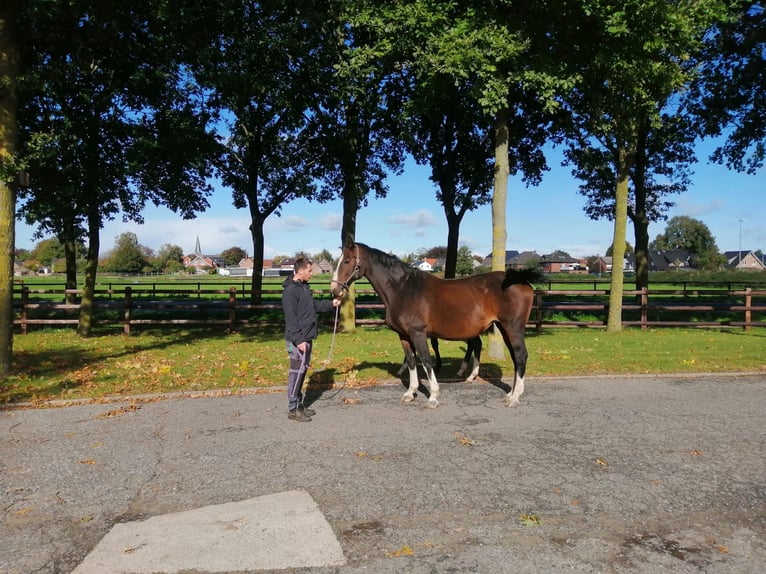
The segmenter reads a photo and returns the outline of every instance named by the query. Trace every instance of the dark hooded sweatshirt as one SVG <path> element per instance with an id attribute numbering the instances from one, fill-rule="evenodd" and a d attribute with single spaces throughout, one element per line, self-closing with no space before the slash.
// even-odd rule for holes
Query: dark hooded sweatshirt
<path id="1" fill-rule="evenodd" d="M 332 300 L 315 300 L 312 295 L 309 284 L 303 281 L 294 281 L 291 276 L 283 282 L 282 305 L 285 316 L 285 339 L 295 345 L 315 339 L 318 333 L 317 313 L 333 311 Z"/>

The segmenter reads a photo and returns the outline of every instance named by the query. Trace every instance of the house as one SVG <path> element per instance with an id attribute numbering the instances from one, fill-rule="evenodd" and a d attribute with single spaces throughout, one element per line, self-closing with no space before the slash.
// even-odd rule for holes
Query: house
<path id="1" fill-rule="evenodd" d="M 413 266 L 417 268 L 422 271 L 431 272 L 433 271 L 435 267 L 437 262 L 437 258 L 424 258 L 424 259 L 414 262 Z"/>
<path id="2" fill-rule="evenodd" d="M 746 270 L 762 270 L 766 269 L 766 266 L 762 260 L 752 251 L 746 251 L 726 251 L 724 254 L 726 261 L 725 267 L 729 269 Z"/>
<path id="3" fill-rule="evenodd" d="M 612 256 L 599 256 L 595 263 L 595 267 L 590 270 L 591 273 L 603 274 L 612 272 L 613 260 Z M 623 261 L 623 272 L 634 272 L 635 268 L 633 262 L 626 256 Z"/>
<path id="4" fill-rule="evenodd" d="M 519 252 L 516 250 L 506 250 L 505 255 L 505 265 L 506 267 L 510 266 L 510 261 L 519 255 Z M 490 253 L 482 260 L 481 265 L 487 267 L 491 267 L 492 263 L 492 254 Z"/>
<path id="5" fill-rule="evenodd" d="M 224 259 L 217 255 L 202 255 L 199 237 L 196 238 L 195 251 L 193 254 L 184 256 L 182 261 L 185 268 L 194 268 L 196 273 L 206 273 L 210 271 L 225 267 Z"/>
<path id="6" fill-rule="evenodd" d="M 542 268 L 545 273 L 568 273 L 583 274 L 588 272 L 587 265 L 585 261 L 576 258 L 550 254 L 552 255 L 544 255 L 540 258 L 538 263 Z"/>
<path id="7" fill-rule="evenodd" d="M 506 267 L 509 267 L 517 269 L 522 269 L 538 266 L 542 257 L 534 251 L 523 251 L 525 252 L 518 253 L 509 260 L 506 260 Z"/>
<path id="8" fill-rule="evenodd" d="M 223 258 L 219 256 L 205 255 L 197 253 L 194 254 L 183 256 L 183 264 L 186 269 L 194 268 L 196 273 L 206 273 L 211 270 L 219 269 L 225 266 Z"/>

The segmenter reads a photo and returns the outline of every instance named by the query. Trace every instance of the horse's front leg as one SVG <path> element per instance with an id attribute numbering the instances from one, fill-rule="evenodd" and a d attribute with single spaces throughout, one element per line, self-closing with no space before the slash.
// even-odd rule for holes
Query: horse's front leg
<path id="1" fill-rule="evenodd" d="M 519 404 L 520 398 L 524 391 L 524 382 L 528 353 L 525 343 L 522 336 L 513 336 L 508 338 L 510 343 L 508 346 L 511 353 L 514 364 L 514 381 L 510 392 L 508 392 L 505 399 L 505 403 L 507 407 L 513 407 Z"/>
<path id="2" fill-rule="evenodd" d="M 412 346 L 408 340 L 400 336 L 400 341 L 405 354 L 404 363 L 401 370 L 406 366 L 409 372 L 409 387 L 402 397 L 401 401 L 406 403 L 414 401 L 419 384 L 417 373 L 417 367 L 415 355 Z"/>

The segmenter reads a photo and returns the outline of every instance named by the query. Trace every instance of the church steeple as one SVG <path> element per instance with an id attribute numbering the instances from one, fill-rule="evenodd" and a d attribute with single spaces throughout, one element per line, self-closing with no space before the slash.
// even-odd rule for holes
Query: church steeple
<path id="1" fill-rule="evenodd" d="M 197 255 L 201 255 L 202 254 L 201 249 L 199 237 L 198 235 L 196 239 L 195 249 L 194 253 Z"/>

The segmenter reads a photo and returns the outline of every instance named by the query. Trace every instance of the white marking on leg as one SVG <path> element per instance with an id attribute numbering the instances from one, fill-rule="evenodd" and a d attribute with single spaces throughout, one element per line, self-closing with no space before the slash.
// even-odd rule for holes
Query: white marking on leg
<path id="1" fill-rule="evenodd" d="M 474 355 L 473 362 L 473 368 L 470 374 L 466 379 L 466 382 L 472 382 L 478 377 L 480 362 Z"/>
<path id="2" fill-rule="evenodd" d="M 434 408 L 438 407 L 438 399 L 440 392 L 439 385 L 435 374 L 432 369 L 429 369 L 428 374 L 429 389 L 430 393 L 428 404 L 429 407 Z"/>
<path id="3" fill-rule="evenodd" d="M 524 391 L 524 378 L 516 376 L 516 378 L 513 391 L 508 393 L 506 397 L 506 407 L 513 407 L 518 405 L 520 401 L 520 397 Z"/>
<path id="4" fill-rule="evenodd" d="M 417 373 L 417 368 L 409 368 L 409 388 L 404 394 L 401 400 L 403 402 L 411 402 L 414 400 L 416 391 L 417 391 L 419 385 L 419 381 Z"/>
<path id="5" fill-rule="evenodd" d="M 464 359 L 461 363 L 460 367 L 456 374 L 457 377 L 462 377 L 464 373 L 468 366 L 467 362 Z"/>

